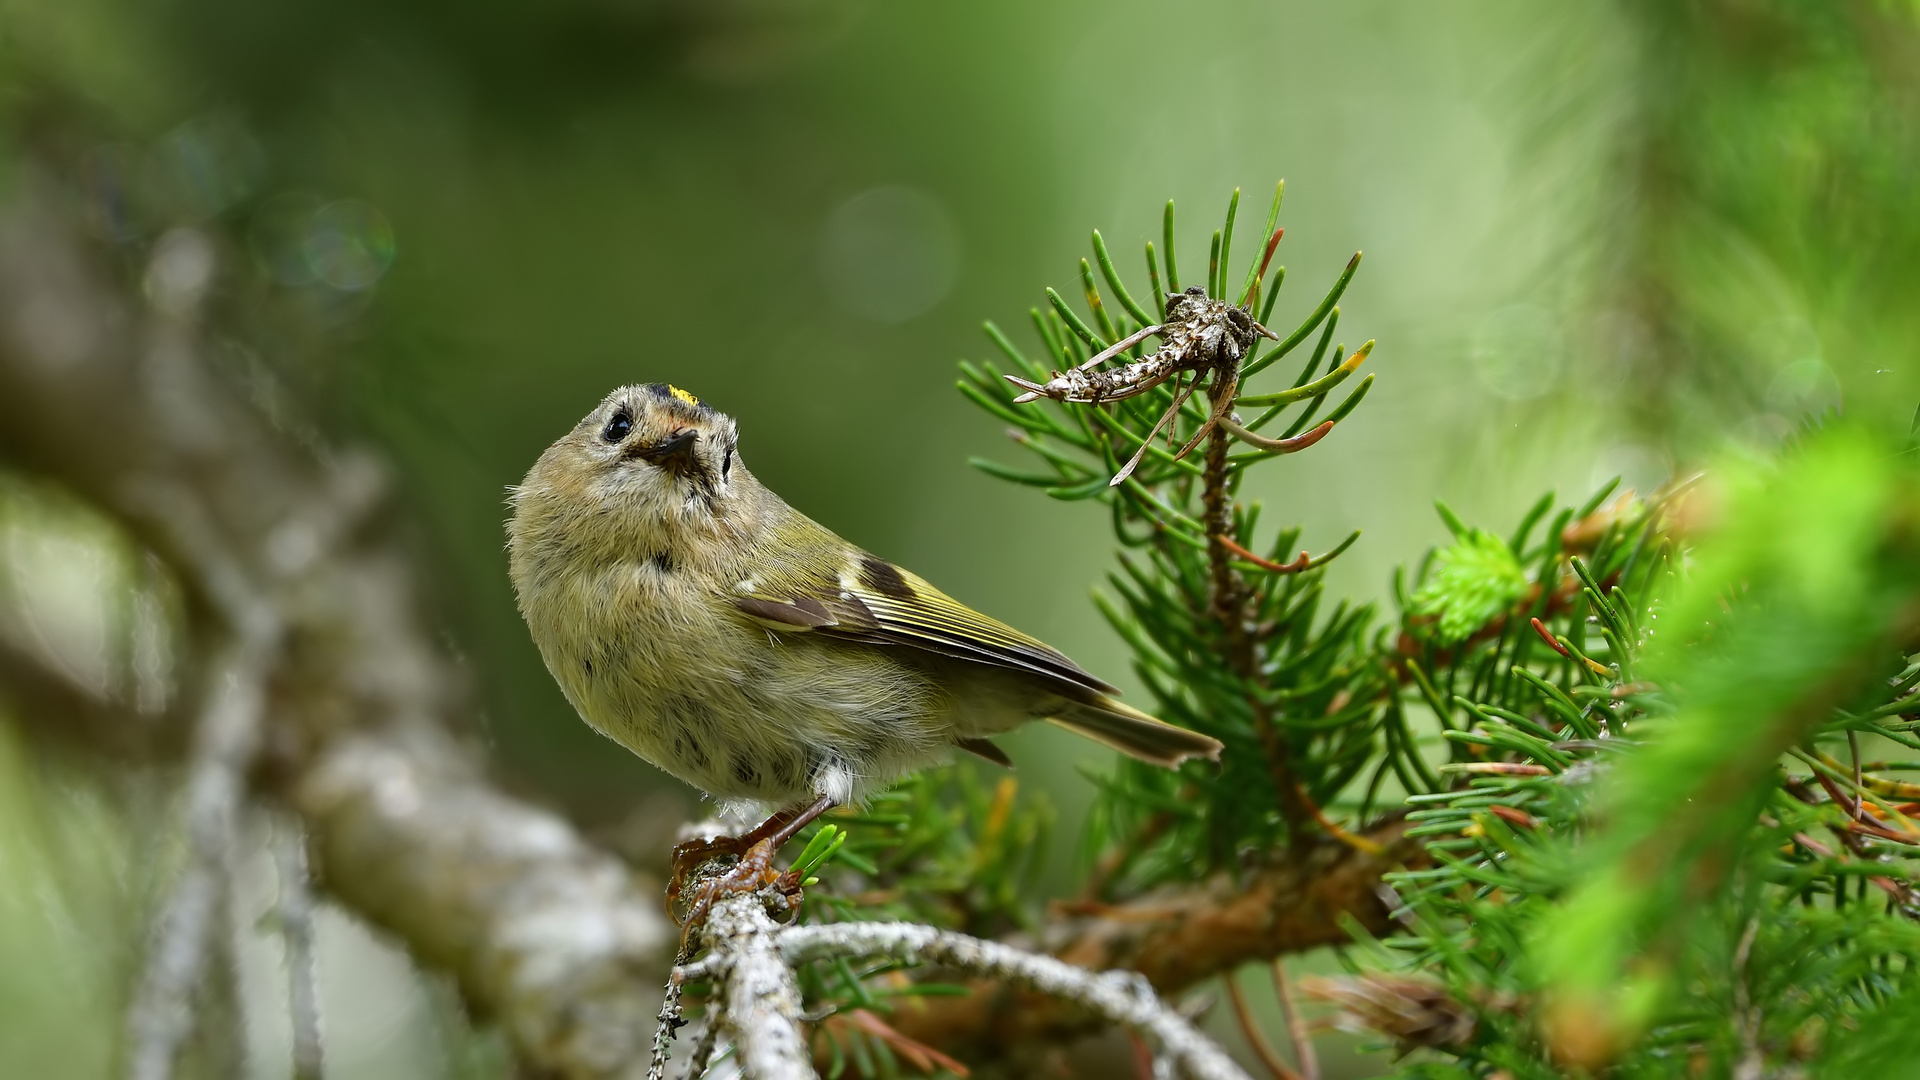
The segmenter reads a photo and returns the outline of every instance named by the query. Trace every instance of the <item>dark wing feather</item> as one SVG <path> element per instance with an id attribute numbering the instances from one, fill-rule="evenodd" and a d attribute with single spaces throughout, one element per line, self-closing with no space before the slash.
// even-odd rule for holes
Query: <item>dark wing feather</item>
<path id="1" fill-rule="evenodd" d="M 1010 770 L 1016 767 L 1004 750 L 987 738 L 962 738 L 954 741 L 956 746 L 991 763 Z"/>
<path id="2" fill-rule="evenodd" d="M 743 584 L 734 604 L 756 622 L 782 632 L 811 632 L 874 644 L 902 645 L 945 656 L 1029 673 L 1051 683 L 1068 696 L 1082 697 L 1089 691 L 1108 695 L 1117 691 L 1047 645 L 950 598 L 919 577 L 850 547 L 838 549 L 849 553 L 840 567 L 810 567 L 791 564 L 769 567 Z"/>
<path id="3" fill-rule="evenodd" d="M 837 625 L 838 619 L 817 600 L 802 597 L 789 602 L 746 596 L 735 600 L 736 607 L 756 621 L 775 629 L 798 632 L 808 631 Z"/>

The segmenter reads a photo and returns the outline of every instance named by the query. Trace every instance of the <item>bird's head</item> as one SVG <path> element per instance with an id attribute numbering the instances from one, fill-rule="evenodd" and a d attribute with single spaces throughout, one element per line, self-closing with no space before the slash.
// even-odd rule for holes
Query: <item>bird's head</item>
<path id="1" fill-rule="evenodd" d="M 520 506 L 530 498 L 553 498 L 576 510 L 614 513 L 650 532 L 709 525 L 726 517 L 746 475 L 737 458 L 737 429 L 734 421 L 684 390 L 664 383 L 625 386 L 614 391 L 544 454 L 513 499 Z"/>

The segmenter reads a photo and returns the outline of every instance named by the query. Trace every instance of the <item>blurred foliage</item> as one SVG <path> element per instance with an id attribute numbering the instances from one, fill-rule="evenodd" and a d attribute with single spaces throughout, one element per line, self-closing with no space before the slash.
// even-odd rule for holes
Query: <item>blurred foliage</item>
<path id="1" fill-rule="evenodd" d="M 143 927 L 168 869 L 177 862 L 176 846 L 151 831 L 129 829 L 139 813 L 163 809 L 151 784 L 110 789 L 76 762 L 30 745 L 13 725 L 13 716 L 0 717 L 0 848 L 0 932 L 0 1016 L 7 1035 L 0 1037 L 0 1060 L 12 1076 L 109 1076 L 116 1062 L 117 1042 L 99 1033 L 117 1030 L 142 958 L 139 933 L 114 933 L 114 929 Z"/>
<path id="2" fill-rule="evenodd" d="M 73 685 L 157 721 L 174 701 L 185 622 L 184 600 L 168 569 L 95 508 L 53 485 L 0 469 L 0 644 L 57 670 Z M 138 742 L 143 732 L 127 732 L 123 743 Z"/>
<path id="3" fill-rule="evenodd" d="M 1729 428 L 1768 442 L 1782 437 L 1803 413 L 1837 404 L 1886 424 L 1920 395 L 1920 368 L 1914 364 L 1920 309 L 1911 299 L 1920 266 L 1920 81 L 1920 13 L 1911 4 L 1868 0 L 1696 0 L 1686 3 L 1634 0 L 1627 4 L 1640 48 L 1637 95 L 1623 146 L 1624 253 L 1613 281 L 1635 345 L 1622 356 L 1647 390 L 1633 422 L 1675 434 L 1692 454 L 1707 453 Z"/>
<path id="4" fill-rule="evenodd" d="M 1455 698 L 1472 725 L 1447 735 L 1474 750 L 1475 761 L 1441 766 L 1467 782 L 1408 800 L 1438 866 L 1391 876 L 1414 934 L 1380 943 L 1382 965 L 1443 983 L 1445 1000 L 1475 1019 L 1442 1048 L 1458 1063 L 1411 1066 L 1407 1076 L 1557 1078 L 1570 1067 L 1605 1076 L 1647 1076 L 1872 1075 L 1904 1061 L 1894 1029 L 1910 1026 L 1914 955 L 1920 955 L 1920 831 L 1910 816 L 1920 762 L 1884 756 L 1919 747 L 1920 640 L 1920 459 L 1853 425 L 1810 434 L 1777 465 L 1728 460 L 1680 517 L 1714 519 L 1683 562 L 1659 554 L 1613 571 L 1604 546 L 1579 563 L 1578 622 L 1601 637 L 1583 644 L 1560 634 L 1551 679 L 1492 685 Z M 1406 1043 L 1411 1032 L 1387 1023 L 1384 1032 Z M 1852 1032 L 1877 1032 L 1862 1048 Z"/>

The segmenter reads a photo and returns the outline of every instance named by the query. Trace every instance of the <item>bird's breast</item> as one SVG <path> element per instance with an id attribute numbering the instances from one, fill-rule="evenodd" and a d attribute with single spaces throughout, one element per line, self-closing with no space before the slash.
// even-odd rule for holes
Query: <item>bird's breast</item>
<path id="1" fill-rule="evenodd" d="M 947 743 L 948 696 L 922 666 L 905 662 L 895 650 L 809 634 L 775 634 L 738 613 L 728 592 L 685 570 L 649 558 L 554 580 L 551 595 L 526 597 L 527 615 L 546 662 L 575 708 L 590 725 L 670 773 L 717 796 L 781 803 L 804 800 L 832 786 L 843 799 L 872 780 L 888 780 L 925 762 Z"/>

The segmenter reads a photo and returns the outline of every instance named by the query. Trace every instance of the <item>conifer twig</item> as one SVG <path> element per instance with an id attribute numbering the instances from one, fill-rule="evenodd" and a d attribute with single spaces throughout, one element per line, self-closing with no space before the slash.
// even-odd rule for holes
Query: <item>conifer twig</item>
<path id="1" fill-rule="evenodd" d="M 900 1032 L 867 1008 L 854 1008 L 844 1015 L 856 1027 L 883 1042 L 896 1053 L 906 1058 L 923 1073 L 932 1073 L 938 1068 L 964 1078 L 971 1076 L 971 1070 L 961 1062 Z"/>
<path id="2" fill-rule="evenodd" d="M 1231 563 L 1234 553 L 1227 545 L 1232 529 L 1229 474 L 1227 458 L 1231 435 L 1224 426 L 1214 426 L 1208 436 L 1202 497 L 1211 581 L 1210 610 L 1224 634 L 1228 664 L 1239 677 L 1253 683 L 1260 677 L 1246 612 L 1247 586 Z M 1271 706 L 1257 694 L 1247 701 L 1271 776 L 1279 809 L 1291 828 L 1312 815 L 1305 804 L 1293 768 L 1286 736 L 1273 721 Z"/>
<path id="3" fill-rule="evenodd" d="M 1136 900 L 1056 917 L 1043 936 L 1051 954 L 1086 969 L 1124 968 L 1142 973 L 1162 995 L 1175 993 L 1254 960 L 1352 940 L 1348 928 L 1355 923 L 1378 935 L 1396 928 L 1378 889 L 1383 872 L 1431 865 L 1418 839 L 1407 838 L 1405 820 L 1391 819 L 1369 829 L 1366 835 L 1385 849 L 1380 857 L 1315 837 L 1266 867 L 1233 875 L 1223 873 L 1194 886 L 1151 893 Z M 971 1045 L 1004 1053 L 1010 1045 L 1054 1039 L 1089 1028 L 1084 1015 L 1055 1001 L 1027 993 L 997 993 L 991 985 L 976 982 L 974 998 L 929 998 L 924 1008 L 901 1012 L 892 1019 L 895 1026 L 922 1042 L 950 1049 Z"/>
<path id="4" fill-rule="evenodd" d="M 671 1044 L 677 1031 L 685 1022 L 682 1017 L 681 1002 L 684 978 L 677 964 L 669 975 L 657 1016 L 657 1023 L 652 1041 L 646 1080 L 666 1080 L 667 1064 L 671 1057 Z M 679 959 L 685 959 L 684 947 Z"/>

